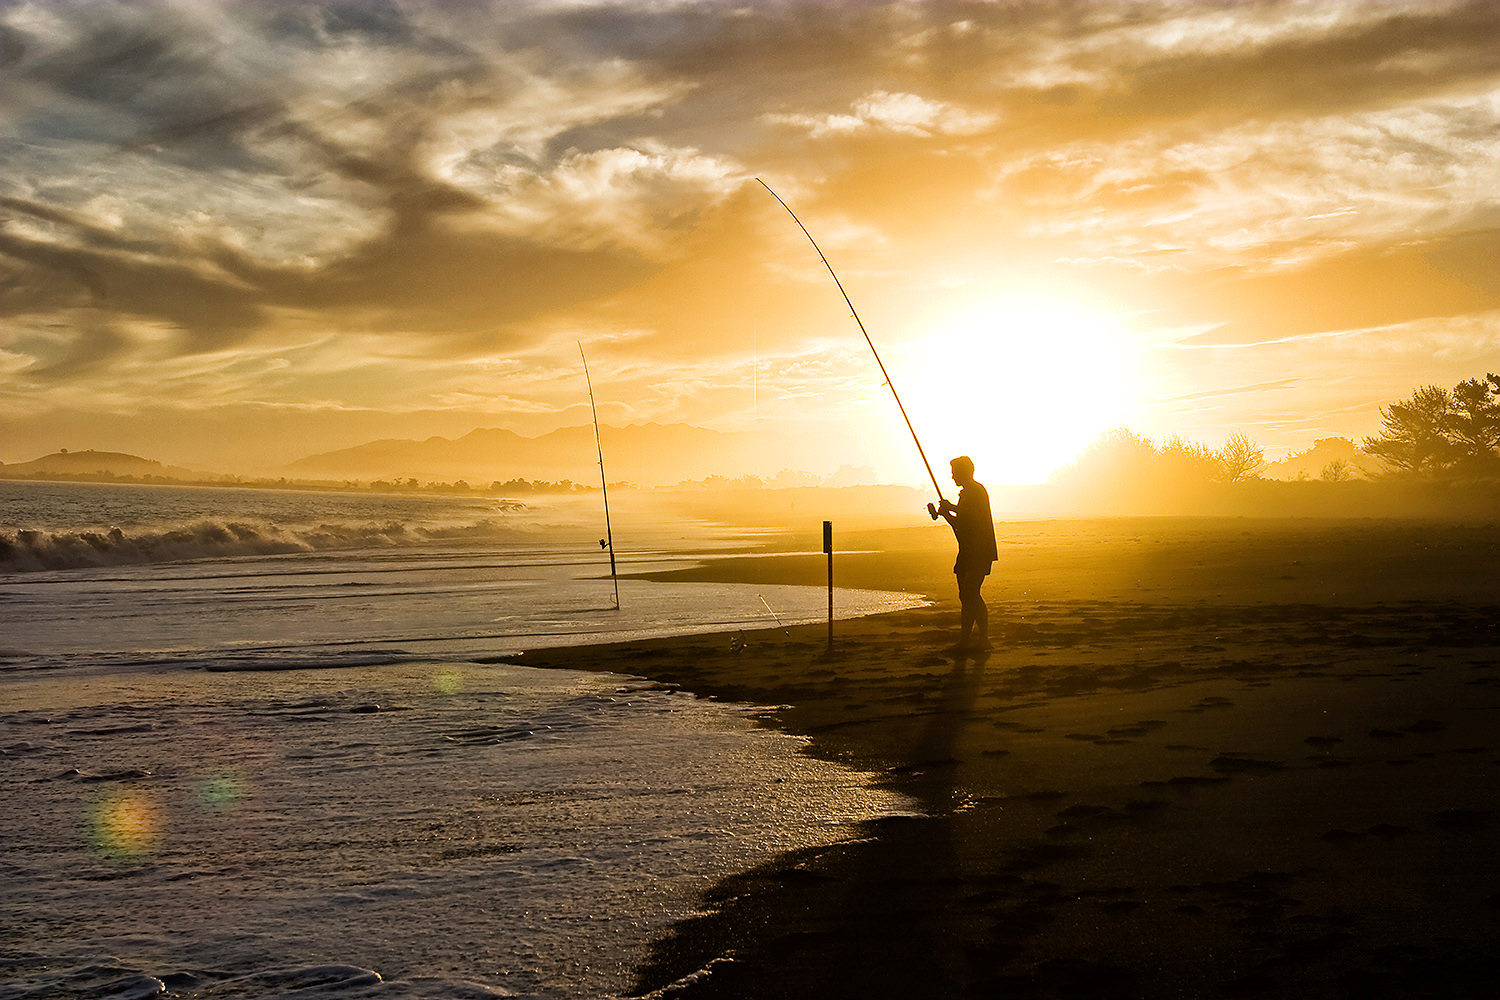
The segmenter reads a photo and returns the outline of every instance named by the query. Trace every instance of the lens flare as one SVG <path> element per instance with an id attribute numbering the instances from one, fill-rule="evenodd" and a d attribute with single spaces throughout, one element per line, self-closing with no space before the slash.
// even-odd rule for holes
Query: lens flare
<path id="1" fill-rule="evenodd" d="M 221 812 L 232 808 L 242 796 L 243 792 L 241 781 L 232 774 L 218 773 L 207 779 L 200 788 L 200 801 L 209 811 Z"/>
<path id="2" fill-rule="evenodd" d="M 107 857 L 123 860 L 135 860 L 148 856 L 159 842 L 162 822 L 159 807 L 153 796 L 146 792 L 135 790 L 120 790 L 110 793 L 94 804 L 89 817 L 90 839 L 94 849 Z"/>
<path id="3" fill-rule="evenodd" d="M 438 693 L 445 695 L 455 694 L 463 688 L 462 679 L 458 673 L 451 671 L 443 671 L 434 675 L 432 680 L 433 686 Z"/>

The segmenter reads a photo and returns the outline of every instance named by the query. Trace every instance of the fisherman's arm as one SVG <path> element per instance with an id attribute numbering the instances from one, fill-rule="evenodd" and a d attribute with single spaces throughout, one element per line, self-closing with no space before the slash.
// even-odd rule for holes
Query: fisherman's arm
<path id="1" fill-rule="evenodd" d="M 928 510 L 932 519 L 944 518 L 957 534 L 958 529 L 959 509 L 957 505 L 943 498 L 935 505 L 928 503 Z"/>

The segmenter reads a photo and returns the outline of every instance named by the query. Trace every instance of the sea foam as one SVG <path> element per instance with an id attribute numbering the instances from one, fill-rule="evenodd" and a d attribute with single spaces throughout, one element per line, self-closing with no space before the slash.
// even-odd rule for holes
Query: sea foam
<path id="1" fill-rule="evenodd" d="M 412 546 L 461 541 L 488 542 L 518 537 L 516 530 L 493 519 L 465 525 L 423 526 L 393 520 L 379 523 L 326 523 L 302 526 L 282 526 L 264 522 L 202 520 L 176 527 L 123 529 L 118 527 L 57 531 L 29 529 L 0 530 L 0 572 L 22 572 L 178 562 L 205 559 Z"/>

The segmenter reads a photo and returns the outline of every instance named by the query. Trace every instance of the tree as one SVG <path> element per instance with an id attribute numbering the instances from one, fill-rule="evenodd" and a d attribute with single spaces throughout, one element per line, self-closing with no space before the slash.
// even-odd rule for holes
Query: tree
<path id="1" fill-rule="evenodd" d="M 1340 458 L 1329 463 L 1325 466 L 1320 475 L 1320 480 L 1326 482 L 1346 482 L 1353 478 L 1354 473 L 1352 464 L 1344 459 Z"/>
<path id="2" fill-rule="evenodd" d="M 1120 426 L 1108 431 L 1082 451 L 1074 463 L 1074 469 L 1084 472 L 1089 479 L 1117 484 L 1154 479 L 1154 467 L 1158 454 L 1153 441 Z"/>
<path id="3" fill-rule="evenodd" d="M 1452 392 L 1452 412 L 1448 429 L 1450 440 L 1459 454 L 1455 466 L 1460 471 L 1483 474 L 1500 471 L 1500 376 L 1490 374 L 1484 379 L 1470 379 L 1459 383 Z"/>
<path id="4" fill-rule="evenodd" d="M 1213 482 L 1236 483 L 1258 479 L 1265 466 L 1262 449 L 1242 432 L 1233 433 L 1222 449 L 1217 450 L 1174 436 L 1159 447 L 1151 440 L 1124 428 L 1115 428 L 1083 450 L 1073 464 L 1058 475 L 1057 479 L 1149 492 Z"/>
<path id="5" fill-rule="evenodd" d="M 1117 503 L 1122 496 L 1146 496 L 1162 485 L 1162 478 L 1158 473 L 1159 453 L 1151 440 L 1122 427 L 1110 430 L 1082 450 L 1071 464 L 1053 473 L 1053 481 L 1070 490 L 1086 494 L 1109 494 Z"/>
<path id="6" fill-rule="evenodd" d="M 1391 404 L 1381 408 L 1383 428 L 1379 437 L 1365 439 L 1365 448 L 1397 475 L 1419 475 L 1435 473 L 1447 469 L 1453 461 L 1453 450 L 1444 430 L 1452 408 L 1452 401 L 1447 389 L 1430 385 L 1416 390 L 1408 400 Z"/>
<path id="7" fill-rule="evenodd" d="M 1500 384 L 1500 377 L 1490 373 L 1486 378 L 1465 380 L 1452 390 L 1430 385 L 1417 389 L 1410 398 L 1381 408 L 1383 428 L 1379 436 L 1365 439 L 1365 450 L 1381 460 L 1393 476 L 1433 476 L 1457 473 L 1487 475 L 1500 473 Z"/>
<path id="8" fill-rule="evenodd" d="M 1242 432 L 1236 431 L 1227 441 L 1224 448 L 1218 453 L 1223 481 L 1233 483 L 1258 479 L 1266 464 L 1264 460 L 1263 450 Z"/>
<path id="9" fill-rule="evenodd" d="M 1200 443 L 1187 441 L 1178 436 L 1174 435 L 1157 450 L 1157 463 L 1164 478 L 1177 483 L 1212 481 L 1221 478 L 1222 468 L 1219 453 Z"/>

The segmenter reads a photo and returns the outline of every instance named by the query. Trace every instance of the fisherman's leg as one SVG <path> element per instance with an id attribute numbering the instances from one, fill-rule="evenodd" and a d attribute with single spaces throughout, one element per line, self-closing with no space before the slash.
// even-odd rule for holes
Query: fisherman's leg
<path id="1" fill-rule="evenodd" d="M 974 573 L 964 575 L 961 579 L 961 602 L 967 626 L 963 630 L 964 641 L 968 641 L 971 631 L 977 631 L 976 646 L 988 647 L 988 619 L 987 608 L 980 593 L 985 574 Z"/>
<path id="2" fill-rule="evenodd" d="M 960 606 L 960 645 L 968 641 L 974 625 L 974 613 L 971 594 L 968 587 L 968 577 L 964 574 L 957 574 L 957 583 Z"/>
<path id="3" fill-rule="evenodd" d="M 977 576 L 974 585 L 974 612 L 975 624 L 979 638 L 983 643 L 988 641 L 988 615 L 987 606 L 984 601 L 981 592 L 984 576 Z"/>
<path id="4" fill-rule="evenodd" d="M 961 641 L 967 643 L 977 626 L 980 641 L 985 641 L 987 636 L 987 610 L 980 595 L 983 576 L 979 574 L 965 573 L 958 577 L 961 608 Z"/>

